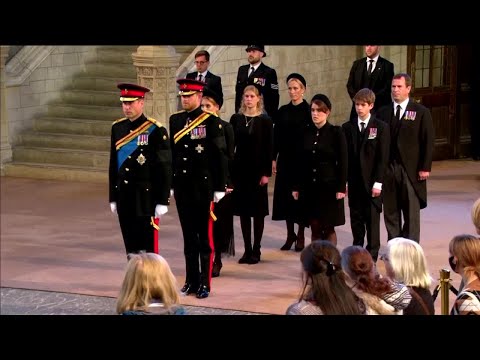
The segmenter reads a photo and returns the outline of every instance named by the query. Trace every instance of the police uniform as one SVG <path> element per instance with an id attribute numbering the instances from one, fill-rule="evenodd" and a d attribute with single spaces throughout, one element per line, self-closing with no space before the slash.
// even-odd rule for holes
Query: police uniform
<path id="1" fill-rule="evenodd" d="M 235 100 L 235 112 L 237 113 L 240 107 L 244 89 L 249 85 L 255 85 L 260 88 L 263 96 L 265 112 L 273 119 L 276 115 L 279 105 L 279 89 L 277 75 L 276 71 L 262 62 L 254 72 L 249 75 L 249 70 L 252 65 L 241 65 L 238 69 L 235 91 L 236 95 Z M 265 57 L 264 45 L 248 45 L 246 51 L 253 49 L 255 49 L 263 52 L 263 57 Z"/>
<path id="2" fill-rule="evenodd" d="M 172 114 L 169 121 L 170 129 L 173 166 L 173 186 L 175 199 L 184 239 L 184 252 L 186 263 L 186 282 L 181 291 L 185 294 L 197 293 L 197 298 L 204 298 L 208 296 L 210 291 L 211 270 L 213 261 L 213 239 L 209 234 L 209 227 L 213 225 L 214 214 L 211 209 L 214 192 L 225 192 L 226 186 L 227 165 L 226 146 L 223 127 L 218 117 L 214 113 L 204 112 L 199 105 L 195 110 L 190 112 L 182 111 Z M 203 90 L 204 83 L 191 79 L 177 79 L 180 86 L 180 95 L 188 96 Z"/>
<path id="3" fill-rule="evenodd" d="M 115 121 L 112 126 L 109 172 L 109 200 L 116 203 L 119 221 L 127 255 L 131 253 L 137 253 L 141 251 L 154 252 L 154 231 L 153 220 L 156 205 L 168 205 L 171 185 L 172 173 L 170 142 L 166 128 L 156 120 L 141 114 L 138 118 L 132 121 L 127 118 L 122 118 Z M 133 84 L 118 84 L 121 91 L 120 101 L 124 102 L 142 99 L 149 89 Z"/>

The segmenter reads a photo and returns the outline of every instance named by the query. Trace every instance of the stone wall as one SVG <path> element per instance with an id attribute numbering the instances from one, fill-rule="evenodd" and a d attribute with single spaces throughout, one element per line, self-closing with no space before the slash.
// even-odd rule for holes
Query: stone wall
<path id="1" fill-rule="evenodd" d="M 6 103 L 9 128 L 10 141 L 14 144 L 16 141 L 16 135 L 22 130 L 31 127 L 35 117 L 45 113 L 49 102 L 59 98 L 62 90 L 72 82 L 72 75 L 84 71 L 84 66 L 86 62 L 94 59 L 96 46 L 54 46 L 51 51 L 41 62 L 38 66 L 30 71 L 28 68 L 32 62 L 32 59 L 23 65 L 22 61 L 16 57 L 11 60 L 16 64 L 7 64 L 7 71 L 14 66 L 17 72 L 27 73 L 29 75 L 18 84 L 8 84 L 16 74 L 7 73 L 7 90 Z M 18 70 L 23 66 L 27 68 Z M 22 55 L 20 51 L 17 56 Z M 41 54 L 37 56 L 46 56 Z"/>

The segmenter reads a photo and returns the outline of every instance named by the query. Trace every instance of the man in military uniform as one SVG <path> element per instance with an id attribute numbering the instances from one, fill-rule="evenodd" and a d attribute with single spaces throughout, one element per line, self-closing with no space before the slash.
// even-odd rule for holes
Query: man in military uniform
<path id="1" fill-rule="evenodd" d="M 236 95 L 235 100 L 235 112 L 238 112 L 240 107 L 244 89 L 248 85 L 255 85 L 260 88 L 264 99 L 264 108 L 267 113 L 272 119 L 274 118 L 279 106 L 279 90 L 276 70 L 262 63 L 262 58 L 266 56 L 264 45 L 248 45 L 246 49 L 249 64 L 240 66 L 238 70 L 236 85 L 235 90 Z"/>
<path id="2" fill-rule="evenodd" d="M 127 255 L 143 251 L 148 252 L 154 252 L 154 244 L 155 232 L 159 229 L 153 217 L 159 218 L 168 211 L 172 174 L 172 163 L 170 141 L 166 128 L 157 120 L 147 117 L 143 114 L 145 93 L 149 92 L 149 89 L 133 84 L 122 83 L 117 86 L 121 91 L 120 99 L 125 117 L 115 121 L 112 127 L 109 172 L 109 200 L 112 213 L 117 213 Z"/>
<path id="3" fill-rule="evenodd" d="M 226 186 L 227 166 L 226 145 L 223 127 L 217 115 L 211 112 L 202 111 L 201 106 L 202 93 L 205 83 L 192 79 L 177 79 L 183 110 L 171 115 L 169 123 L 170 129 L 173 166 L 173 186 L 175 199 L 184 238 L 184 252 L 186 263 L 186 280 L 181 292 L 186 295 L 195 293 L 197 298 L 205 298 L 209 296 L 213 256 L 213 245 L 212 230 L 215 217 L 213 210 L 213 202 L 218 202 L 225 194 Z"/>

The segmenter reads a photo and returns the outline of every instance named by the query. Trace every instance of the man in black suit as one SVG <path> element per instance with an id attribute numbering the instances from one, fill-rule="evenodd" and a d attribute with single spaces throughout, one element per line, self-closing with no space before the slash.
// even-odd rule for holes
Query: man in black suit
<path id="1" fill-rule="evenodd" d="M 394 73 L 394 64 L 379 55 L 380 50 L 380 46 L 376 45 L 365 45 L 365 52 L 366 56 L 353 62 L 347 83 L 347 88 L 349 95 L 352 100 L 351 119 L 356 119 L 357 115 L 353 98 L 358 91 L 363 88 L 370 88 L 375 94 L 376 100 L 371 113 L 374 114 L 377 110 L 383 106 L 391 103 L 391 90 L 390 92 L 391 83 Z"/>
<path id="2" fill-rule="evenodd" d="M 166 128 L 157 120 L 147 117 L 143 114 L 145 94 L 151 90 L 138 85 L 122 83 L 117 86 L 121 91 L 120 99 L 125 117 L 117 120 L 112 124 L 109 172 L 109 198 L 111 211 L 118 215 L 119 221 L 127 255 L 140 252 L 154 252 L 155 248 L 154 243 L 156 227 L 153 217 L 159 218 L 168 211 L 171 183 L 172 165 L 170 142 Z"/>
<path id="3" fill-rule="evenodd" d="M 426 181 L 430 175 L 434 145 L 434 128 L 431 114 L 427 108 L 409 98 L 412 82 L 410 75 L 403 73 L 394 75 L 391 87 L 392 103 L 379 109 L 377 117 L 385 121 L 390 126 L 391 138 L 390 155 L 384 182 L 384 218 L 389 240 L 395 237 L 405 237 L 419 242 L 420 236 L 420 209 L 427 207 L 427 190 Z M 404 223 L 402 224 L 402 214 Z"/>
<path id="4" fill-rule="evenodd" d="M 189 73 L 186 76 L 187 79 L 193 79 L 207 83 L 208 88 L 215 92 L 220 98 L 223 104 L 223 92 L 221 80 L 221 77 L 216 75 L 212 73 L 208 70 L 210 63 L 210 55 L 208 51 L 204 50 L 201 50 L 195 53 L 195 65 L 198 71 Z"/>
<path id="5" fill-rule="evenodd" d="M 240 107 L 244 89 L 248 85 L 256 85 L 262 89 L 261 92 L 263 94 L 264 106 L 266 112 L 272 119 L 274 118 L 279 106 L 279 90 L 276 70 L 262 63 L 262 58 L 266 56 L 264 45 L 248 45 L 246 49 L 249 65 L 243 65 L 239 67 L 237 77 L 235 91 L 235 112 L 237 113 Z"/>
<path id="6" fill-rule="evenodd" d="M 390 141 L 390 131 L 388 125 L 370 113 L 374 105 L 375 95 L 372 90 L 365 88 L 358 91 L 353 98 L 357 115 L 357 119 L 352 119 L 342 125 L 348 146 L 348 202 L 350 210 L 350 219 L 353 238 L 353 245 L 364 246 L 365 232 L 367 235 L 367 249 L 376 263 L 380 246 L 380 214 L 382 210 L 382 186 L 384 175 L 388 161 Z"/>
<path id="7" fill-rule="evenodd" d="M 186 265 L 186 280 L 181 292 L 186 295 L 196 293 L 196 297 L 201 299 L 209 296 L 213 258 L 213 237 L 209 236 L 209 228 L 214 226 L 211 222 L 215 220 L 212 201 L 216 203 L 224 197 L 227 183 L 227 166 L 226 145 L 223 126 L 220 120 L 216 114 L 201 110 L 202 93 L 205 83 L 191 79 L 177 79 L 183 110 L 171 115 L 169 121 L 170 127 L 173 168 L 173 190 L 183 234 Z"/>

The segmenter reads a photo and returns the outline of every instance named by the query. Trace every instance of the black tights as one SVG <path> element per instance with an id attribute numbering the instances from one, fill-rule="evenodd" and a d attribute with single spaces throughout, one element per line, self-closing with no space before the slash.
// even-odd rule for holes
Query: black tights
<path id="1" fill-rule="evenodd" d="M 288 238 L 295 237 L 294 224 L 296 224 L 292 221 L 288 220 L 286 220 L 287 230 L 287 236 Z M 304 238 L 304 234 L 305 226 L 300 224 L 298 226 L 298 232 L 297 236 L 300 238 Z"/>
<path id="2" fill-rule="evenodd" d="M 252 253 L 251 225 L 251 217 L 247 216 L 240 216 L 241 228 L 245 246 L 245 253 Z M 264 229 L 264 216 L 254 217 L 254 240 L 253 249 L 259 251 Z"/>
<path id="3" fill-rule="evenodd" d="M 317 240 L 327 240 L 331 242 L 335 245 L 337 245 L 337 238 L 336 233 L 333 226 L 325 225 L 321 224 L 318 220 L 311 220 L 310 225 L 312 233 L 312 241 Z"/>

